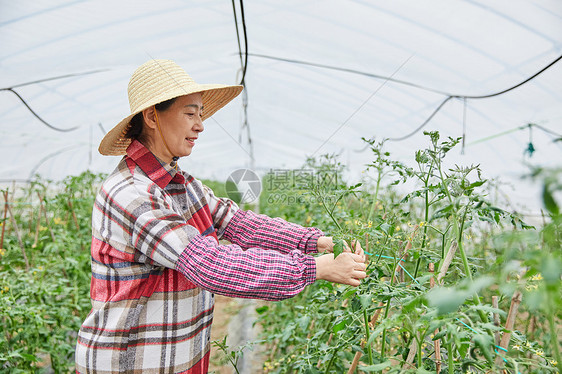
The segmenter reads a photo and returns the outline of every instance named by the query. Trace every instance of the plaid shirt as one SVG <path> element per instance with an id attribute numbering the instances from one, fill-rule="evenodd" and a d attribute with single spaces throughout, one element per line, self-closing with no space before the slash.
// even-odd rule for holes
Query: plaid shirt
<path id="1" fill-rule="evenodd" d="M 94 204 L 93 217 L 91 300 L 93 307 L 79 331 L 76 352 L 76 373 L 206 373 L 208 369 L 210 334 L 214 303 L 214 293 L 235 297 L 278 300 L 294 296 L 315 280 L 315 260 L 308 253 L 315 252 L 318 237 L 322 234 L 318 229 L 308 228 L 242 210 L 231 200 L 216 197 L 210 189 L 188 174 L 162 163 L 138 141 L 134 141 L 114 172 L 104 182 Z M 220 238 L 230 241 L 230 245 L 219 245 Z"/>

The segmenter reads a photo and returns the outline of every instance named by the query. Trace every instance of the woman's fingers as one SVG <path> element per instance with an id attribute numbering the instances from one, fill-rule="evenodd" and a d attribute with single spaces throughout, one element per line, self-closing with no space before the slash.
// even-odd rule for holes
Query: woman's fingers
<path id="1" fill-rule="evenodd" d="M 354 279 L 363 279 L 367 276 L 365 271 L 363 271 L 355 270 L 352 275 Z"/>
<path id="2" fill-rule="evenodd" d="M 351 252 L 353 253 L 364 257 L 365 256 L 364 251 L 361 246 L 361 245 L 358 241 L 354 241 L 353 244 L 354 249 L 352 252 L 352 250 L 347 243 L 344 243 L 344 248 L 343 252 Z"/>
<path id="3" fill-rule="evenodd" d="M 355 262 L 364 264 L 365 262 L 365 257 L 366 256 L 357 254 L 351 253 L 348 254 L 350 255 Z"/>
<path id="4" fill-rule="evenodd" d="M 360 280 L 366 278 L 366 266 L 364 262 L 364 256 L 353 253 L 345 252 L 336 257 L 332 254 L 326 254 L 316 258 L 317 272 L 317 279 L 324 279 L 332 282 L 351 285 L 356 287 L 360 284 Z"/>

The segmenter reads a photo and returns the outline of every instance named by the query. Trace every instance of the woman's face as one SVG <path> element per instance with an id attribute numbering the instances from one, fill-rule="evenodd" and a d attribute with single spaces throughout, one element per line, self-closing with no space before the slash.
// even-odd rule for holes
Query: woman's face
<path id="1" fill-rule="evenodd" d="M 157 127 L 153 129 L 151 136 L 151 151 L 158 157 L 166 162 L 171 162 L 174 156 L 182 157 L 190 155 L 197 139 L 199 135 L 204 129 L 202 121 L 203 106 L 202 101 L 202 97 L 200 93 L 187 95 L 178 97 L 172 105 L 166 111 L 157 111 L 158 118 L 162 132 L 161 136 Z M 163 135 L 168 146 L 167 148 L 162 140 Z"/>

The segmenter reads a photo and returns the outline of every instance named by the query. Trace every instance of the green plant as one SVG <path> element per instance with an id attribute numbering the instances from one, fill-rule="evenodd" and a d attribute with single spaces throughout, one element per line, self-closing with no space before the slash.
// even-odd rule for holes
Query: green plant
<path id="1" fill-rule="evenodd" d="M 559 179 L 536 172 L 535 176 L 546 183 L 544 197 L 550 213 L 550 221 L 541 231 L 525 224 L 518 216 L 496 206 L 486 196 L 487 180 L 483 179 L 478 166 L 448 165 L 446 156 L 458 143 L 460 139 L 441 140 L 438 133 L 430 132 L 428 148 L 416 152 L 414 169 L 392 160 L 382 141 L 366 140 L 375 158 L 365 171 L 366 177 L 374 172 L 374 177 L 349 186 L 340 178 L 336 184 L 326 184 L 320 179 L 305 188 L 286 189 L 283 194 L 302 197 L 298 205 L 275 200 L 260 206 L 266 214 L 273 212 L 293 221 L 322 228 L 334 236 L 338 253 L 344 241 L 359 241 L 370 256 L 367 277 L 357 289 L 318 281 L 291 301 L 274 303 L 260 309 L 263 338 L 271 343 L 272 353 L 264 367 L 267 372 L 282 373 L 377 372 L 493 372 L 551 372 L 559 370 L 558 328 L 560 321 L 560 225 L 554 190 L 560 190 Z M 308 161 L 305 167 L 316 173 L 343 168 L 332 155 Z M 512 328 L 505 329 L 501 317 L 515 322 Z M 529 328 L 525 315 L 533 313 L 533 327 Z M 498 340 L 502 336 L 509 338 L 505 344 Z M 416 186 L 404 194 L 404 187 Z M 523 291 L 523 303 L 516 297 Z M 519 313 L 505 313 L 518 307 Z M 522 330 L 533 331 L 528 337 Z M 499 305 L 491 305 L 496 297 Z M 427 270 L 431 265 L 435 273 Z"/>
<path id="2" fill-rule="evenodd" d="M 0 263 L 0 372 L 23 373 L 46 371 L 49 367 L 57 373 L 73 372 L 74 368 L 72 357 L 76 341 L 76 334 L 91 306 L 89 296 L 90 270 L 91 211 L 97 187 L 103 176 L 86 172 L 78 176 L 70 177 L 57 184 L 46 181 L 37 181 L 21 191 L 9 191 L 14 198 L 8 200 L 10 218 L 3 222 L 5 233 Z M 26 253 L 28 258 L 26 262 L 22 254 Z"/>

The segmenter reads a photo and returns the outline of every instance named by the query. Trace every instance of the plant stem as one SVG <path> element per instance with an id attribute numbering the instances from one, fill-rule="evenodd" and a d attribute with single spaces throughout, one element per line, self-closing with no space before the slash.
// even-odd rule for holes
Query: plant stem
<path id="1" fill-rule="evenodd" d="M 386 340 L 386 328 L 384 328 L 383 331 L 382 335 L 381 354 L 381 360 L 384 359 L 385 350 Z M 384 320 L 387 319 L 389 311 L 390 305 L 390 299 L 389 299 L 386 306 L 385 313 L 383 318 Z"/>
<path id="2" fill-rule="evenodd" d="M 417 277 L 418 272 L 421 261 L 421 253 L 424 249 L 426 245 L 427 227 L 429 216 L 429 194 L 427 189 L 433 166 L 433 162 L 430 166 L 426 179 L 424 180 L 425 194 L 424 200 L 425 206 L 424 223 L 425 223 L 422 241 L 421 247 L 419 251 L 419 256 L 416 265 L 414 273 L 414 278 L 418 278 Z"/>
<path id="3" fill-rule="evenodd" d="M 464 248 L 462 241 L 463 240 L 458 240 L 458 247 L 461 257 L 463 264 L 464 270 L 471 283 L 473 280 L 472 275 L 466 254 Z M 452 233 L 454 238 L 456 233 L 460 239 L 462 239 L 462 233 L 464 222 L 464 218 L 466 215 L 467 209 L 465 206 L 465 210 L 460 228 L 459 223 L 456 218 L 457 215 L 455 211 L 454 225 L 455 231 Z M 438 167 L 439 173 L 441 180 L 442 185 L 445 190 L 448 197 L 449 202 L 453 205 L 453 201 L 449 191 L 448 186 L 443 175 L 441 165 L 442 164 L 438 163 Z M 488 318 L 482 310 L 478 310 L 479 317 L 484 323 L 488 323 Z M 479 297 L 476 292 L 473 298 L 476 305 L 481 305 Z"/>
<path id="4" fill-rule="evenodd" d="M 558 339 L 557 328 L 554 319 L 554 312 L 553 299 L 549 297 L 549 309 L 548 318 L 550 329 L 551 346 L 553 347 L 553 351 L 555 359 L 560 365 L 561 359 L 559 350 L 558 345 Z M 562 366 L 559 366 L 558 369 L 559 374 L 562 374 Z"/>
<path id="5" fill-rule="evenodd" d="M 367 310 L 366 307 L 363 311 L 364 320 L 366 335 L 366 340 L 367 342 L 366 347 L 368 351 L 369 364 L 373 366 L 373 361 L 371 345 L 369 342 L 370 338 L 370 330 L 368 318 L 367 314 Z"/>
<path id="6" fill-rule="evenodd" d="M 332 213 L 328 208 L 325 203 L 323 198 L 321 197 L 320 196 L 320 200 L 322 204 L 322 205 L 326 211 L 329 216 L 339 229 L 341 231 L 343 231 L 342 227 L 340 225 L 337 221 L 332 214 Z"/>
<path id="7" fill-rule="evenodd" d="M 450 374 L 454 374 L 453 357 L 452 341 L 447 344 L 448 358 L 448 373 Z"/>
<path id="8" fill-rule="evenodd" d="M 379 190 L 380 184 L 382 177 L 382 171 L 380 170 L 377 171 L 379 172 L 378 174 L 377 181 L 374 198 L 373 200 L 367 221 L 371 221 L 375 210 L 376 202 L 377 204 Z"/>
<path id="9" fill-rule="evenodd" d="M 336 357 L 336 352 L 335 349 L 330 360 L 326 368 L 325 373 L 328 374 L 331 367 Z"/>
<path id="10" fill-rule="evenodd" d="M 418 340 L 418 336 L 416 336 L 417 344 L 418 344 L 417 355 L 418 356 L 417 358 L 418 368 L 421 368 L 422 366 L 422 342 Z"/>

